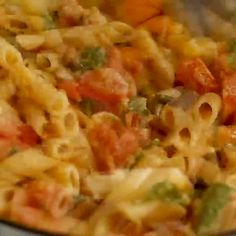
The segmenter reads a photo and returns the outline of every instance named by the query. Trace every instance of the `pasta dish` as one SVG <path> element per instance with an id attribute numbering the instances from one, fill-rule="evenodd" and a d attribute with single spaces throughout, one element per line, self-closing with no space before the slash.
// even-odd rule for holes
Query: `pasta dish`
<path id="1" fill-rule="evenodd" d="M 225 41 L 209 37 L 193 36 L 185 25 L 179 22 L 167 12 L 165 0 L 108 0 L 104 1 L 52 0 L 0 0 L 0 219 L 12 222 L 59 235 L 98 236 L 171 236 L 208 235 L 236 228 L 236 42 L 235 38 Z"/>

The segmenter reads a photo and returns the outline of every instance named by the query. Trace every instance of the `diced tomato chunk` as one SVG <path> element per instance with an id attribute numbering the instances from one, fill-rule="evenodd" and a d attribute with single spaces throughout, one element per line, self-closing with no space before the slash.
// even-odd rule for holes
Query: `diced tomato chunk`
<path id="1" fill-rule="evenodd" d="M 219 147 L 223 147 L 227 144 L 231 144 L 236 145 L 236 137 L 235 135 L 236 131 L 236 127 L 235 125 L 232 125 L 228 126 L 219 126 L 217 129 L 217 137 L 216 135 L 217 144 Z"/>
<path id="2" fill-rule="evenodd" d="M 176 80 L 182 82 L 185 87 L 196 91 L 201 94 L 209 92 L 217 92 L 219 89 L 219 85 L 217 81 L 213 76 L 203 61 L 199 58 L 194 58 L 183 62 L 177 72 L 176 76 Z"/>
<path id="3" fill-rule="evenodd" d="M 101 124 L 95 126 L 89 133 L 89 138 L 96 160 L 97 168 L 101 171 L 108 171 L 112 170 L 117 167 L 121 167 L 125 165 L 128 159 L 137 149 L 139 145 L 140 139 L 139 135 L 137 131 L 133 129 L 125 127 L 117 121 L 108 121 Z"/>
<path id="4" fill-rule="evenodd" d="M 115 47 L 111 48 L 108 52 L 108 57 L 107 64 L 106 66 L 110 68 L 112 68 L 116 70 L 121 73 L 123 73 L 124 70 L 122 62 L 122 57 L 121 53 L 119 49 Z"/>
<path id="5" fill-rule="evenodd" d="M 120 102 L 123 98 L 127 97 L 129 90 L 129 86 L 128 84 L 122 76 L 122 75 L 115 70 L 111 68 L 107 68 L 103 69 L 91 71 L 90 71 L 86 73 L 81 77 L 78 88 L 79 92 L 80 93 L 82 97 L 86 97 L 100 101 L 104 102 L 113 103 Z"/>
<path id="6" fill-rule="evenodd" d="M 161 13 L 163 1 L 161 0 L 124 0 L 118 9 L 119 9 L 122 20 L 123 19 L 130 24 L 135 26 Z"/>
<path id="7" fill-rule="evenodd" d="M 124 67 L 133 75 L 137 75 L 141 73 L 143 71 L 144 67 L 144 65 L 142 61 L 142 56 L 140 51 L 135 48 L 131 47 L 124 47 L 120 49 L 121 54 Z"/>
<path id="8" fill-rule="evenodd" d="M 19 133 L 18 127 L 22 124 L 22 123 L 17 114 L 11 106 L 1 100 L 0 103 L 0 136 L 2 137 L 9 138 L 16 137 Z"/>
<path id="9" fill-rule="evenodd" d="M 149 31 L 155 34 L 160 35 L 165 34 L 172 33 L 173 29 L 172 30 L 174 23 L 170 17 L 165 15 L 160 15 L 162 16 L 157 16 L 149 19 L 140 25 Z"/>
<path id="10" fill-rule="evenodd" d="M 233 70 L 230 66 L 228 62 L 228 54 L 224 53 L 217 57 L 213 66 L 212 67 L 212 72 L 221 84 L 221 93 L 223 102 L 222 119 L 225 122 L 231 124 L 236 122 L 235 117 L 236 119 L 236 71 Z"/>
<path id="11" fill-rule="evenodd" d="M 123 50 L 113 47 L 108 53 L 108 60 L 107 67 L 115 69 L 116 71 L 120 73 L 129 86 L 129 90 L 128 95 L 130 97 L 136 96 L 137 92 L 137 90 L 134 78 L 131 76 L 129 72 L 133 72 L 135 73 L 140 72 L 143 68 L 142 64 L 138 61 L 136 60 L 141 57 L 140 56 L 138 51 L 134 49 L 132 50 L 126 50 L 126 55 L 121 54 L 125 52 L 125 50 L 121 51 Z M 130 69 L 132 70 L 128 72 L 126 69 Z M 129 61 L 129 66 L 127 62 L 127 61 Z M 127 55 L 128 56 L 130 57 L 128 59 Z M 133 54 L 135 55 L 130 55 Z M 137 58 L 135 57 L 138 56 Z"/>
<path id="12" fill-rule="evenodd" d="M 21 142 L 30 146 L 34 146 L 38 144 L 39 140 L 39 137 L 31 126 L 27 125 L 22 125 L 19 127 L 20 133 L 19 138 L 21 141 Z"/>
<path id="13" fill-rule="evenodd" d="M 68 193 L 66 195 L 70 200 L 71 204 L 67 204 L 63 199 L 65 198 L 60 194 L 64 191 L 62 187 L 53 183 L 54 182 L 33 181 L 27 185 L 22 187 L 15 190 L 11 204 L 9 217 L 13 220 L 28 226 L 42 230 L 55 232 L 62 233 L 66 233 L 75 225 L 76 221 L 69 217 L 64 215 L 70 210 L 72 205 L 74 201 L 73 196 Z M 57 215 L 53 215 L 51 211 L 54 207 L 63 208 L 63 214 Z M 62 201 L 62 205 L 59 203 Z"/>
<path id="14" fill-rule="evenodd" d="M 64 90 L 69 98 L 73 100 L 78 101 L 80 100 L 80 94 L 78 88 L 78 83 L 75 81 L 60 81 L 57 85 L 58 88 Z"/>
<path id="15" fill-rule="evenodd" d="M 229 117 L 233 115 L 235 118 L 236 108 L 236 72 L 233 76 L 226 79 L 222 81 L 223 87 L 222 91 L 223 107 L 223 120 L 227 120 L 227 117 Z"/>
<path id="16" fill-rule="evenodd" d="M 24 150 L 26 148 L 24 144 L 23 144 L 16 138 L 6 138 L 2 137 L 1 139 L 0 137 L 0 161 L 1 159 L 14 154 L 19 151 Z"/>

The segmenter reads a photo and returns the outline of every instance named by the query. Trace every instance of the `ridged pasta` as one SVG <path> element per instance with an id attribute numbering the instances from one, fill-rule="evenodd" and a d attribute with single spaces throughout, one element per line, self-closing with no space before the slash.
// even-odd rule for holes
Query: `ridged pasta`
<path id="1" fill-rule="evenodd" d="M 211 38 L 199 36 L 192 37 L 185 25 L 168 15 L 177 6 L 180 17 L 185 1 L 151 1 L 140 0 L 104 1 L 74 0 L 0 0 L 0 219 L 10 221 L 58 235 L 92 236 L 175 235 L 187 236 L 202 235 L 214 235 L 234 228 L 236 224 L 235 209 L 236 167 L 236 150 L 235 65 L 236 43 L 234 39 L 229 44 L 218 42 Z M 222 18 L 209 11 L 208 25 L 212 25 L 214 19 L 220 24 Z M 223 22 L 226 27 L 218 33 L 232 31 L 231 25 Z M 87 9 L 83 5 L 93 5 L 97 5 Z M 200 28 L 190 30 L 203 33 Z"/>
<path id="2" fill-rule="evenodd" d="M 50 170 L 49 175 L 53 177 L 58 183 L 62 185 L 70 192 L 75 195 L 78 195 L 80 192 L 80 181 L 79 172 L 77 168 L 72 164 L 62 163 L 62 164 Z"/>
<path id="3" fill-rule="evenodd" d="M 132 36 L 132 29 L 129 25 L 119 22 L 111 22 L 106 24 L 100 25 L 95 25 L 81 26 L 75 27 L 68 29 L 62 29 L 61 32 L 62 38 L 68 43 L 79 47 L 100 46 L 110 46 L 114 44 L 115 43 L 123 43 L 128 42 L 131 40 Z"/>
<path id="4" fill-rule="evenodd" d="M 161 51 L 161 49 L 151 37 L 151 36 L 147 31 L 143 30 L 138 30 L 133 41 L 133 44 L 142 51 L 145 52 L 145 56 L 150 62 L 153 66 L 154 74 L 155 72 L 155 77 L 153 80 L 159 90 L 164 89 L 166 89 L 172 87 L 174 79 L 174 70 L 173 66 L 164 55 Z"/>

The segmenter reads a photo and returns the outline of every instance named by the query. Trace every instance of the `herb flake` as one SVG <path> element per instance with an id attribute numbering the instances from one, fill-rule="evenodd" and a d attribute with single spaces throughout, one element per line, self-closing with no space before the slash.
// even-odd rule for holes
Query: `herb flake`
<path id="1" fill-rule="evenodd" d="M 15 154 L 19 151 L 16 147 L 12 147 L 8 154 L 8 156 L 11 156 Z"/>
<path id="2" fill-rule="evenodd" d="M 79 204 L 84 202 L 89 198 L 87 196 L 80 194 L 81 195 L 74 196 L 74 200 L 76 204 Z"/>
<path id="3" fill-rule="evenodd" d="M 202 202 L 200 207 L 200 211 L 198 216 L 199 220 L 197 231 L 200 233 L 204 232 L 207 230 L 214 224 L 218 217 L 222 209 L 225 207 L 229 200 L 230 194 L 232 189 L 228 186 L 224 184 L 220 183 L 216 183 L 211 186 L 207 189 L 203 195 Z"/>
<path id="4" fill-rule="evenodd" d="M 141 115 L 144 115 L 145 116 L 150 114 L 149 110 L 147 108 L 147 99 L 143 97 L 135 97 L 131 99 L 128 105 L 128 110 L 132 112 L 135 112 Z"/>
<path id="5" fill-rule="evenodd" d="M 106 53 L 104 49 L 100 47 L 88 47 L 82 52 L 79 60 L 74 62 L 72 66 L 72 70 L 75 71 L 79 71 L 82 73 L 84 73 L 89 70 L 92 70 L 103 67 L 105 64 L 107 60 L 107 56 Z"/>
<path id="6" fill-rule="evenodd" d="M 146 200 L 150 201 L 159 199 L 160 200 L 170 202 L 174 202 L 178 204 L 185 205 L 186 203 L 186 199 L 179 189 L 172 183 L 168 181 L 164 181 L 154 185 L 148 193 L 146 197 Z"/>

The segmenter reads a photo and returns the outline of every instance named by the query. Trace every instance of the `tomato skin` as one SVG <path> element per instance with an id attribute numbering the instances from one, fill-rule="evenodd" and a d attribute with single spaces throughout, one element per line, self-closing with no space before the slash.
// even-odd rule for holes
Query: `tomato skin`
<path id="1" fill-rule="evenodd" d="M 129 90 L 129 86 L 128 84 L 122 76 L 115 70 L 111 68 L 103 68 L 105 69 L 101 69 L 87 72 L 80 78 L 78 89 L 82 97 L 86 97 L 94 99 L 99 101 L 111 103 L 116 103 L 127 97 Z"/>
<path id="2" fill-rule="evenodd" d="M 96 100 L 100 102 L 111 104 L 118 103 L 127 97 L 131 97 L 136 95 L 136 87 L 135 82 L 131 75 L 125 70 L 122 63 L 122 59 L 120 51 L 116 48 L 111 48 L 108 53 L 108 59 L 107 63 L 104 68 L 88 71 L 82 75 L 78 77 L 75 81 L 62 81 L 58 83 L 57 87 L 62 90 L 66 91 L 68 97 L 73 100 L 79 101 L 83 98 L 88 98 Z"/>
<path id="3" fill-rule="evenodd" d="M 14 150 L 17 152 L 25 149 L 27 147 L 23 143 L 16 138 L 7 138 L 1 137 L 0 140 L 0 160 L 12 154 L 14 154 L 15 153 L 11 151 Z"/>
<path id="4" fill-rule="evenodd" d="M 204 62 L 199 58 L 194 58 L 183 62 L 177 72 L 176 76 L 176 80 L 182 82 L 185 87 L 196 91 L 201 94 L 203 94 L 209 92 L 218 92 L 219 90 L 219 84 L 217 80 L 216 80 L 208 69 Z"/>
<path id="5" fill-rule="evenodd" d="M 140 57 L 139 52 L 137 52 L 134 48 L 131 53 L 131 50 L 126 50 L 126 54 L 124 55 L 121 53 L 125 53 L 125 50 L 122 51 L 122 50 L 115 47 L 114 47 L 108 51 L 108 60 L 107 67 L 115 69 L 116 71 L 120 73 L 126 82 L 128 83 L 129 87 L 128 97 L 131 97 L 136 96 L 137 92 L 136 84 L 134 79 L 126 69 L 125 66 L 129 65 L 124 63 L 128 63 L 127 62 L 128 57 L 131 57 L 132 65 L 132 70 L 133 68 L 135 72 L 139 72 L 143 69 L 143 65 L 138 62 L 137 63 L 137 58 L 134 57 L 136 56 Z M 135 54 L 136 55 L 131 55 L 131 54 Z M 130 61 L 129 64 L 130 66 Z M 126 62 L 125 60 L 126 58 Z"/>
<path id="6" fill-rule="evenodd" d="M 22 123 L 17 116 L 15 117 L 14 115 L 5 113 L 2 113 L 0 116 L 0 135 L 1 137 L 10 138 L 15 137 L 19 134 L 19 130 L 18 128 Z"/>
<path id="7" fill-rule="evenodd" d="M 123 65 L 122 62 L 122 57 L 121 53 L 119 49 L 115 47 L 114 47 L 109 50 L 108 51 L 108 60 L 106 65 L 108 68 L 112 68 L 116 70 L 121 73 L 125 72 L 124 71 Z"/>
<path id="8" fill-rule="evenodd" d="M 167 34 L 171 33 L 172 29 L 172 27 L 174 24 L 174 23 L 169 16 L 163 15 L 159 15 L 161 16 L 156 16 L 152 18 L 149 19 L 140 25 L 149 31 L 155 34 L 162 35 L 163 33 Z"/>
<path id="9" fill-rule="evenodd" d="M 98 170 L 103 171 L 109 171 L 115 169 L 115 168 L 124 166 L 126 164 L 127 160 L 137 149 L 139 145 L 140 140 L 139 133 L 134 129 L 129 128 L 125 127 L 117 121 L 108 121 L 101 124 L 97 124 L 94 128 L 90 130 L 89 134 L 89 138 L 95 157 L 95 161 L 97 165 Z"/>
<path id="10" fill-rule="evenodd" d="M 10 215 L 11 219 L 17 222 L 21 223 L 30 227 L 35 228 L 42 230 L 55 232 L 62 233 L 66 233 L 77 223 L 74 219 L 70 217 L 64 216 L 67 211 L 60 215 L 55 216 L 51 214 L 50 209 L 54 202 L 60 191 L 64 191 L 62 187 L 49 182 L 38 181 L 34 181 L 22 187 L 15 190 L 11 204 Z M 70 197 L 72 204 L 74 201 L 72 195 Z M 72 206 L 68 206 L 68 210 L 70 210 Z M 48 204 L 49 209 L 45 208 Z"/>
<path id="11" fill-rule="evenodd" d="M 136 26 L 145 21 L 161 13 L 163 1 L 161 0 L 124 0 L 119 8 L 119 11 L 122 18 L 128 23 L 134 26 Z"/>
<path id="12" fill-rule="evenodd" d="M 138 75 L 143 72 L 144 68 L 144 65 L 142 60 L 142 56 L 140 51 L 132 47 L 123 47 L 119 49 L 121 50 L 120 51 L 124 67 L 133 75 Z"/>
<path id="13" fill-rule="evenodd" d="M 28 146 L 33 146 L 37 145 L 39 141 L 39 137 L 31 126 L 27 125 L 21 125 L 19 128 L 20 133 L 19 138 L 23 144 L 30 145 Z"/>
<path id="14" fill-rule="evenodd" d="M 235 123 L 236 123 L 236 114 L 235 116 L 236 108 L 236 71 L 233 70 L 228 63 L 228 54 L 224 53 L 217 57 L 212 67 L 212 72 L 215 76 L 221 83 L 221 94 L 223 102 L 222 118 L 223 122 L 230 123 L 230 124 Z"/>
<path id="15" fill-rule="evenodd" d="M 58 89 L 61 89 L 65 91 L 68 97 L 72 100 L 79 101 L 81 97 L 80 98 L 80 94 L 78 88 L 78 83 L 75 81 L 60 81 L 57 85 Z"/>

